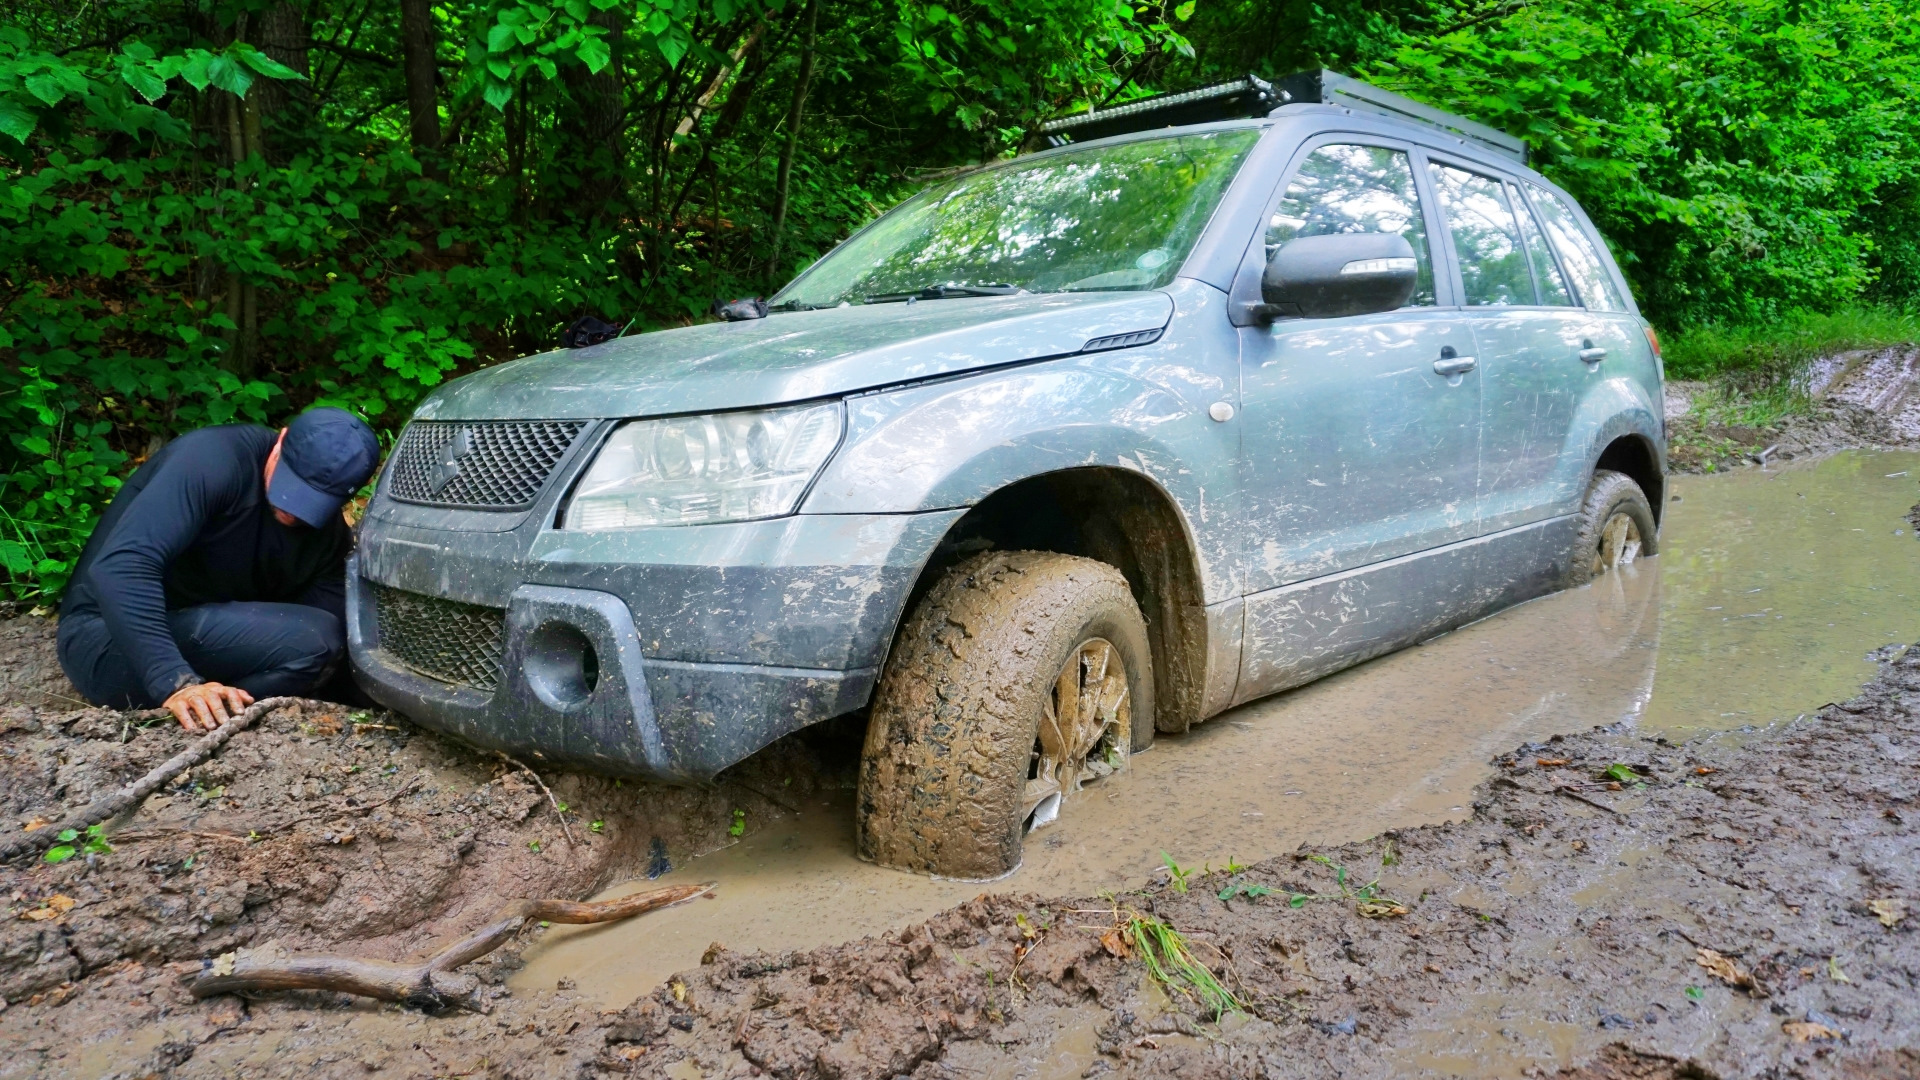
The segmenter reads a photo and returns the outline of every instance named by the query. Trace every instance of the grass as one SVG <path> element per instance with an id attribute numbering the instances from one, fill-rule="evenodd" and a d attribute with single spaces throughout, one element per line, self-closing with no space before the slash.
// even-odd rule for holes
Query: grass
<path id="1" fill-rule="evenodd" d="M 1168 923 L 1135 911 L 1127 914 L 1119 928 L 1126 943 L 1136 949 L 1151 977 L 1170 993 L 1178 993 L 1195 999 L 1213 1011 L 1216 1021 L 1225 1013 L 1245 1011 L 1245 1005 L 1193 956 L 1183 936 Z"/>
<path id="2" fill-rule="evenodd" d="M 1700 326 L 1666 335 L 1664 353 L 1667 376 L 1674 379 L 1708 380 L 1713 385 L 1695 397 L 1693 412 L 1704 422 L 1723 426 L 1769 427 L 1792 415 L 1807 414 L 1812 408 L 1804 376 L 1813 360 L 1840 352 L 1880 348 L 1920 340 L 1920 318 L 1914 311 L 1884 306 L 1861 306 L 1828 313 L 1796 312 L 1765 324 Z"/>
<path id="3" fill-rule="evenodd" d="M 1739 389 L 1750 391 L 1793 380 L 1812 359 L 1837 352 L 1876 348 L 1920 340 L 1920 318 L 1912 311 L 1883 306 L 1861 306 L 1828 313 L 1796 312 L 1765 324 L 1701 326 L 1669 333 L 1663 340 L 1666 371 L 1670 379 L 1730 379 Z"/>

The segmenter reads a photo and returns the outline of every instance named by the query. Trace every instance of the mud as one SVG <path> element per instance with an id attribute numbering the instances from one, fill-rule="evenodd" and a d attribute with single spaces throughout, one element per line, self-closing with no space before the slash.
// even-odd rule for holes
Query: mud
<path id="1" fill-rule="evenodd" d="M 1719 422 L 1692 408 L 1695 399 L 1710 389 L 1707 382 L 1669 381 L 1665 400 L 1670 470 L 1676 473 L 1723 472 L 1731 468 L 1818 456 L 1849 448 L 1899 448 L 1920 446 L 1920 347 L 1910 346 L 1844 353 L 1818 359 L 1809 370 L 1802 388 L 1814 403 L 1810 413 L 1790 416 L 1773 425 L 1749 426 Z"/>
<path id="2" fill-rule="evenodd" d="M 168 964 L 199 961 L 242 945 L 336 950 L 387 961 L 432 952 L 487 921 L 505 898 L 576 898 L 628 879 L 659 875 L 696 853 L 730 843 L 741 822 L 769 818 L 787 804 L 776 789 L 802 798 L 816 790 L 821 773 L 809 739 L 790 739 L 745 763 L 712 788 L 670 789 L 570 774 L 544 775 L 551 799 L 529 772 L 423 732 L 394 715 L 316 703 L 276 711 L 126 818 L 106 825 L 107 851 L 55 863 L 22 860 L 0 868 L 8 910 L 0 928 L 0 1040 L 42 1050 L 0 1060 L 0 1076 L 151 1074 L 247 1014 L 244 1006 L 188 1003 Z M 24 616 L 0 624 L 0 649 L 10 661 L 15 704 L 0 710 L 0 815 L 10 829 L 38 827 L 146 772 L 187 745 L 187 737 L 170 720 L 137 725 L 108 710 L 76 708 L 52 655 L 52 621 Z M 468 969 L 496 986 L 520 963 L 516 944 Z M 123 1030 L 119 1051 L 105 1051 L 99 1035 Z M 303 1024 L 298 1007 L 287 1013 L 289 1028 Z"/>
<path id="3" fill-rule="evenodd" d="M 163 973 L 126 964 L 91 980 L 65 1005 L 13 1006 L 1 1018 L 16 1075 L 306 1075 L 933 1077 L 1237 1076 L 1904 1077 L 1920 1071 L 1920 834 L 1920 647 L 1887 660 L 1855 699 L 1744 740 L 1708 738 L 1681 747 L 1619 726 L 1523 746 L 1496 759 L 1497 776 L 1475 791 L 1470 821 L 1393 831 L 1342 847 L 1302 850 L 1246 868 L 1204 868 L 1116 895 L 1057 900 L 989 894 L 881 936 L 800 952 L 748 953 L 712 946 L 700 964 L 620 1010 L 597 1011 L 568 991 L 500 997 L 490 1014 L 438 1018 L 317 999 L 190 1004 Z M 1243 1007 L 1219 1017 L 1181 989 L 1155 983 L 1115 927 L 1133 913 L 1169 923 Z M 1354 893 L 1377 881 L 1369 908 Z"/>
<path id="4" fill-rule="evenodd" d="M 598 1065 L 645 1075 L 901 1076 L 1298 1076 L 1523 1075 L 1701 1077 L 1910 1076 L 1920 1069 L 1920 833 L 1920 650 L 1888 662 L 1861 696 L 1758 738 L 1678 746 L 1617 727 L 1525 746 L 1495 761 L 1501 773 L 1477 791 L 1470 822 L 1397 831 L 1329 850 L 1305 850 L 1232 873 L 1217 867 L 1116 896 L 1053 901 L 989 895 L 877 939 L 787 954 L 709 952 L 706 963 L 621 1011 L 601 1030 L 610 1054 Z M 1179 990 L 1163 991 L 1111 932 L 1129 911 L 1166 921 L 1185 935 L 1197 957 L 1245 1006 L 1221 1019 Z M 1380 896 L 1370 909 L 1352 894 L 1376 879 Z"/>

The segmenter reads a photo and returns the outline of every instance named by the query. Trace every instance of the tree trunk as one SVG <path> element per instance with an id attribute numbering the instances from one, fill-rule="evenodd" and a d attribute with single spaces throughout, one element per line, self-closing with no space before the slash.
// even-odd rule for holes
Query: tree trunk
<path id="1" fill-rule="evenodd" d="M 405 76 L 410 125 L 411 143 L 416 157 L 430 176 L 443 176 L 445 170 L 439 153 L 442 141 L 437 90 L 438 78 L 434 29 L 431 14 L 431 0 L 400 0 Z"/>
<path id="2" fill-rule="evenodd" d="M 309 52 L 311 44 L 310 32 L 303 10 L 286 0 L 280 0 L 253 17 L 249 38 L 265 55 L 305 76 L 310 76 Z M 311 101 L 310 83 L 306 82 L 290 82 L 261 77 L 257 79 L 251 97 L 258 95 L 257 106 L 260 114 L 269 117 L 279 115 L 290 103 Z"/>
<path id="3" fill-rule="evenodd" d="M 816 35 L 820 0 L 808 0 L 807 22 L 800 67 L 787 120 L 787 140 L 780 157 L 777 171 L 776 198 L 772 226 L 772 243 L 769 264 L 769 279 L 777 278 L 780 273 L 784 226 L 789 206 L 792 164 L 798 147 L 806 99 L 815 61 Z"/>
<path id="4" fill-rule="evenodd" d="M 570 65 L 563 70 L 565 83 L 572 101 L 566 114 L 564 143 L 571 144 L 579 186 L 576 205 L 590 214 L 598 214 L 610 198 L 622 187 L 626 174 L 623 134 L 626 100 L 621 61 L 624 15 L 617 9 L 594 14 L 590 22 L 608 30 L 604 39 L 612 49 L 613 59 L 595 75 L 582 66 Z"/>

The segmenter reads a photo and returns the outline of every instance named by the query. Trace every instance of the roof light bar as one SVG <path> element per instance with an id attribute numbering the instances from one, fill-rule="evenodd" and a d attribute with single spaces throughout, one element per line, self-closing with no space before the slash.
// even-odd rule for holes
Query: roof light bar
<path id="1" fill-rule="evenodd" d="M 1288 104 L 1325 104 L 1427 126 L 1525 164 L 1528 155 L 1525 143 L 1512 135 L 1329 70 L 1321 69 L 1296 73 L 1270 83 L 1252 75 L 1203 88 L 1145 98 L 1109 108 L 1097 109 L 1047 122 L 1038 129 L 1052 147 L 1151 129 L 1226 120 L 1263 117 Z"/>

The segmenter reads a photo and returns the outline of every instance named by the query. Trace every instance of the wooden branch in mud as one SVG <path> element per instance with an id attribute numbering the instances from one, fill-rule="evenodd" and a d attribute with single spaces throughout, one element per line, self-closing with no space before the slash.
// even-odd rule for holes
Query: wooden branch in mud
<path id="1" fill-rule="evenodd" d="M 570 849 L 577 846 L 572 835 L 565 816 L 565 812 L 554 794 L 537 773 L 529 767 L 501 751 L 495 751 L 496 756 L 504 762 L 525 772 L 545 794 L 561 825 Z"/>
<path id="2" fill-rule="evenodd" d="M 241 950 L 205 962 L 188 989 L 196 999 L 227 993 L 296 990 L 330 991 L 405 1003 L 432 1013 L 469 1002 L 478 985 L 469 977 L 453 975 L 454 970 L 502 946 L 531 921 L 589 924 L 621 920 L 710 893 L 715 883 L 660 887 L 610 901 L 576 902 L 553 899 L 520 900 L 508 904 L 492 922 L 426 960 L 410 965 L 324 954 L 300 955 L 271 950 Z"/>
<path id="3" fill-rule="evenodd" d="M 251 726 L 262 716 L 278 708 L 299 703 L 301 699 L 290 697 L 275 697 L 256 702 L 158 767 L 112 794 L 98 798 L 62 822 L 11 838 L 0 846 L 0 862 L 54 845 L 59 834 L 67 830 L 82 830 L 120 815 L 140 805 L 145 799 L 183 773 L 213 756 L 237 733 Z"/>

